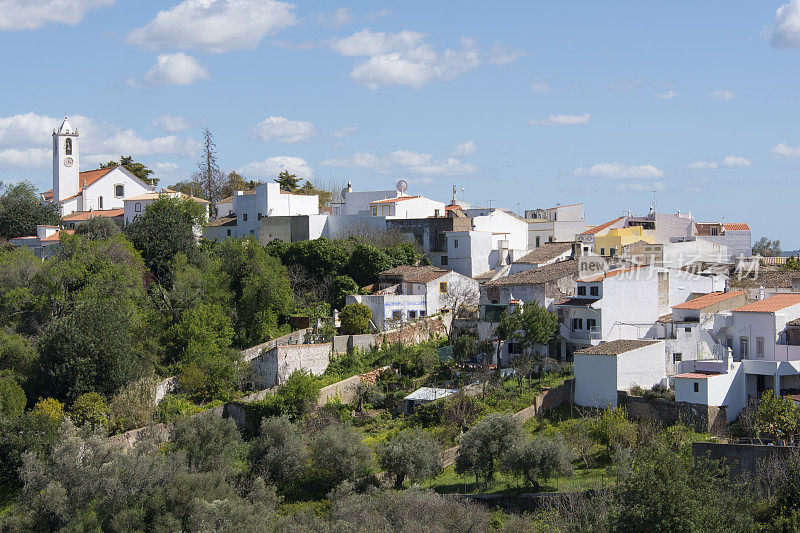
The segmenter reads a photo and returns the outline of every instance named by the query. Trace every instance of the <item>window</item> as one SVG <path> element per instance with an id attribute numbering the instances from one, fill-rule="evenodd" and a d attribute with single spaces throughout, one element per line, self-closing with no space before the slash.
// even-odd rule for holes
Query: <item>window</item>
<path id="1" fill-rule="evenodd" d="M 595 327 L 596 329 L 596 319 L 590 318 L 589 317 L 586 321 L 586 325 L 588 330 L 594 330 Z"/>
<path id="2" fill-rule="evenodd" d="M 116 184 L 115 187 L 115 197 L 123 197 L 124 195 L 124 185 L 122 184 Z"/>
<path id="3" fill-rule="evenodd" d="M 409 312 L 409 318 L 411 319 L 415 319 L 417 315 L 417 311 L 412 310 L 410 311 Z"/>
<path id="4" fill-rule="evenodd" d="M 395 320 L 400 320 L 402 316 L 401 312 L 402 311 L 396 310 L 392 312 L 392 319 Z"/>
<path id="5" fill-rule="evenodd" d="M 593 287 L 590 287 L 590 295 L 593 296 L 599 296 L 599 287 L 595 286 L 591 286 Z"/>
<path id="6" fill-rule="evenodd" d="M 141 203 L 137 202 L 134 205 L 134 211 L 137 212 L 141 212 L 142 210 L 142 208 Z"/>
<path id="7" fill-rule="evenodd" d="M 262 218 L 262 213 L 258 213 L 257 218 L 258 216 L 258 220 L 261 220 Z"/>
<path id="8" fill-rule="evenodd" d="M 231 231 L 229 228 L 227 231 L 227 236 L 231 236 Z"/>
<path id="9" fill-rule="evenodd" d="M 454 239 L 454 248 L 458 248 L 458 239 Z"/>
<path id="10" fill-rule="evenodd" d="M 377 216 L 377 206 L 372 206 L 371 211 L 371 215 L 373 216 Z"/>
<path id="11" fill-rule="evenodd" d="M 65 142 L 65 155 L 72 155 L 72 139 L 68 138 L 67 138 Z"/>
<path id="12" fill-rule="evenodd" d="M 748 357 L 749 353 L 749 339 L 746 337 L 741 337 L 740 340 L 740 355 L 743 359 Z"/>
<path id="13" fill-rule="evenodd" d="M 441 256 L 441 265 L 443 266 L 447 266 L 448 264 L 448 257 L 446 256 Z"/>
<path id="14" fill-rule="evenodd" d="M 600 249 L 600 255 L 603 256 L 605 255 L 605 249 L 606 248 L 602 247 Z"/>
<path id="15" fill-rule="evenodd" d="M 716 227 L 712 227 L 711 230 L 711 236 L 718 236 L 718 228 Z"/>
<path id="16" fill-rule="evenodd" d="M 733 338 L 729 336 L 726 338 L 726 342 L 725 344 L 726 348 L 733 348 Z"/>
<path id="17" fill-rule="evenodd" d="M 699 384 L 698 382 L 694 382 L 693 385 L 693 389 L 695 393 L 699 392 Z"/>
<path id="18" fill-rule="evenodd" d="M 243 221 L 247 221 L 248 215 L 247 217 L 247 213 L 243 213 L 242 218 L 243 216 Z"/>
<path id="19" fill-rule="evenodd" d="M 572 321 L 572 329 L 575 330 L 579 330 L 583 329 L 582 318 L 573 318 Z"/>
<path id="20" fill-rule="evenodd" d="M 538 236 L 536 237 L 535 238 L 535 246 L 536 248 L 540 247 L 540 237 Z"/>
<path id="21" fill-rule="evenodd" d="M 691 333 L 692 329 L 691 327 L 685 327 L 685 331 L 687 334 Z"/>
<path id="22" fill-rule="evenodd" d="M 103 209 L 103 198 L 104 197 L 100 196 L 98 198 L 98 209 Z"/>
<path id="23" fill-rule="evenodd" d="M 609 248 L 609 255 L 610 257 L 614 257 L 616 252 L 616 249 L 612 247 L 613 248 Z"/>
<path id="24" fill-rule="evenodd" d="M 426 311 L 424 310 L 420 310 L 419 313 L 419 317 L 425 317 L 426 315 Z"/>
<path id="25" fill-rule="evenodd" d="M 509 342 L 508 345 L 508 353 L 511 354 L 521 354 L 522 350 L 520 344 L 515 342 Z"/>
<path id="26" fill-rule="evenodd" d="M 447 293 L 448 291 L 448 282 L 440 282 L 440 293 Z"/>
<path id="27" fill-rule="evenodd" d="M 677 363 L 682 361 L 682 353 L 675 352 L 674 354 L 673 352 L 673 363 Z"/>
<path id="28" fill-rule="evenodd" d="M 757 357 L 759 357 L 763 358 L 764 356 L 764 338 L 762 337 L 757 337 L 756 340 L 756 353 Z"/>
<path id="29" fill-rule="evenodd" d="M 548 242 L 551 243 L 552 243 L 554 239 L 553 236 L 549 236 L 548 238 Z"/>
<path id="30" fill-rule="evenodd" d="M 586 294 L 586 286 L 578 286 L 577 291 L 578 295 L 581 296 L 585 296 Z"/>
<path id="31" fill-rule="evenodd" d="M 254 230 L 252 228 L 249 232 L 250 234 L 254 234 Z"/>

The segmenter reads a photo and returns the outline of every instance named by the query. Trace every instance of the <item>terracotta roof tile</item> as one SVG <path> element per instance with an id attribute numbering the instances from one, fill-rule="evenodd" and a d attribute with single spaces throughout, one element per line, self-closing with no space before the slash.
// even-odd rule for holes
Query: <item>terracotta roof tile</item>
<path id="1" fill-rule="evenodd" d="M 536 264 L 546 262 L 556 258 L 572 249 L 572 243 L 557 243 L 544 243 L 538 248 L 526 254 L 514 262 L 517 263 L 532 263 Z"/>
<path id="2" fill-rule="evenodd" d="M 594 355 L 607 355 L 614 356 L 658 343 L 663 342 L 658 340 L 616 340 L 605 342 L 576 351 L 575 354 Z"/>
<path id="3" fill-rule="evenodd" d="M 211 221 L 206 225 L 212 227 L 231 226 L 237 226 L 237 219 L 236 215 L 229 215 L 227 216 L 221 217 Z"/>
<path id="4" fill-rule="evenodd" d="M 724 223 L 723 226 L 727 232 L 729 230 L 736 231 L 750 231 L 749 225 L 745 223 Z"/>
<path id="5" fill-rule="evenodd" d="M 736 312 L 775 312 L 794 305 L 800 304 L 800 294 L 796 293 L 782 293 L 757 301 L 732 310 Z"/>
<path id="6" fill-rule="evenodd" d="M 595 226 L 586 231 L 580 234 L 587 235 L 591 235 L 596 234 L 614 224 L 622 220 L 624 217 L 618 217 L 618 218 L 597 226 Z"/>
<path id="7" fill-rule="evenodd" d="M 574 306 L 587 307 L 596 302 L 596 299 L 580 298 L 567 298 L 560 301 L 554 303 L 554 305 L 563 306 Z"/>
<path id="8" fill-rule="evenodd" d="M 578 262 L 573 259 L 557 262 L 503 277 L 493 281 L 487 282 L 484 286 L 522 286 L 543 284 L 553 282 L 566 277 L 574 277 L 578 271 Z"/>
<path id="9" fill-rule="evenodd" d="M 582 201 L 581 203 L 577 203 L 562 205 L 549 208 L 545 209 L 548 210 L 555 210 L 561 208 L 575 206 L 579 205 L 583 205 Z"/>
<path id="10" fill-rule="evenodd" d="M 700 379 L 707 379 L 722 374 L 718 372 L 704 371 L 696 371 L 694 372 L 685 373 L 672 376 L 674 378 Z"/>
<path id="11" fill-rule="evenodd" d="M 118 209 L 99 210 L 87 211 L 77 211 L 62 217 L 62 220 L 69 222 L 85 221 L 93 217 L 107 217 L 111 218 L 124 215 L 124 211 L 123 207 Z"/>
<path id="12" fill-rule="evenodd" d="M 747 291 L 731 291 L 727 292 L 717 291 L 687 301 L 681 304 L 673 306 L 673 309 L 684 309 L 697 310 L 729 299 L 738 297 L 747 294 Z"/>
<path id="13" fill-rule="evenodd" d="M 398 279 L 403 282 L 420 283 L 427 283 L 435 280 L 451 272 L 451 271 L 432 266 L 422 266 L 402 265 L 379 273 L 380 278 Z"/>
<path id="14" fill-rule="evenodd" d="M 620 274 L 629 272 L 644 268 L 649 265 L 638 265 L 624 268 L 620 268 L 615 270 L 604 272 L 597 275 L 579 279 L 578 281 L 583 282 L 596 282 L 603 281 L 604 279 L 616 276 Z"/>
<path id="15" fill-rule="evenodd" d="M 404 196 L 402 197 L 390 198 L 386 199 L 378 200 L 370 202 L 372 204 L 382 204 L 393 203 L 401 201 L 420 198 L 420 196 Z"/>

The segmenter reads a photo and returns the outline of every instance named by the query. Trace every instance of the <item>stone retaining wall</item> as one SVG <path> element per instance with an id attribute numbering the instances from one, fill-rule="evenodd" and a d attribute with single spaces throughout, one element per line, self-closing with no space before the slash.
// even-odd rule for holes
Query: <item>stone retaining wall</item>
<path id="1" fill-rule="evenodd" d="M 646 400 L 642 397 L 630 395 L 624 391 L 618 391 L 618 405 L 625 407 L 630 417 L 639 420 L 649 420 L 664 426 L 668 426 L 676 424 L 686 424 L 699 432 L 722 436 L 727 435 L 727 426 L 726 411 L 724 407 L 716 407 L 684 402 L 677 402 L 665 399 Z"/>
<path id="2" fill-rule="evenodd" d="M 736 444 L 699 442 L 692 444 L 692 453 L 695 461 L 705 458 L 709 458 L 713 460 L 723 460 L 730 469 L 731 475 L 737 476 L 743 473 L 755 474 L 759 465 L 769 460 L 782 459 L 788 458 L 797 448 L 786 446 L 763 445 L 753 444 Z"/>

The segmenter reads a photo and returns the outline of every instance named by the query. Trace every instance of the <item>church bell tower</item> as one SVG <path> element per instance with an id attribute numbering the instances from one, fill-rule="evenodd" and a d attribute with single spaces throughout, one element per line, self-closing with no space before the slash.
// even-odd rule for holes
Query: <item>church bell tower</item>
<path id="1" fill-rule="evenodd" d="M 79 163 L 78 132 L 70 124 L 66 116 L 58 129 L 53 131 L 53 202 L 57 203 L 62 200 L 73 196 L 79 192 Z"/>

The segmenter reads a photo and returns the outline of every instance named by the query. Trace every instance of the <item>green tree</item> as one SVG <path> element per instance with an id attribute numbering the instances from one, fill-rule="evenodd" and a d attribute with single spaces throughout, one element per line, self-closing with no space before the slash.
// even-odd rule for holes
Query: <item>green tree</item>
<path id="1" fill-rule="evenodd" d="M 779 256 L 781 253 L 781 247 L 780 240 L 772 240 L 766 237 L 762 237 L 752 246 L 752 254 L 755 256 L 770 257 Z"/>
<path id="2" fill-rule="evenodd" d="M 441 469 L 441 449 L 436 440 L 428 433 L 418 430 L 405 430 L 386 442 L 379 450 L 378 454 L 381 467 L 395 478 L 395 488 L 401 488 L 406 478 L 412 481 L 417 481 L 429 478 Z"/>
<path id="3" fill-rule="evenodd" d="M 298 188 L 298 184 L 302 179 L 293 174 L 289 173 L 288 170 L 284 170 L 280 172 L 277 178 L 272 180 L 280 185 L 280 189 L 287 192 L 295 192 Z"/>
<path id="4" fill-rule="evenodd" d="M 334 423 L 318 431 L 312 440 L 311 447 L 311 454 L 314 467 L 324 484 L 331 488 L 346 480 L 353 480 L 364 476 L 369 473 L 372 462 L 372 452 L 362 441 L 362 436 L 359 431 L 351 427 Z"/>
<path id="5" fill-rule="evenodd" d="M 155 172 L 141 163 L 134 162 L 132 156 L 120 156 L 120 161 L 110 161 L 105 164 L 101 164 L 99 168 L 107 168 L 121 166 L 149 185 L 155 187 L 158 183 L 159 179 L 151 176 Z"/>
<path id="6" fill-rule="evenodd" d="M 493 413 L 487 416 L 462 436 L 459 449 L 456 456 L 455 471 L 461 475 L 468 473 L 474 474 L 478 480 L 481 476 L 486 483 L 492 480 L 498 467 L 499 460 L 505 452 L 518 444 L 523 437 L 523 431 L 519 422 L 510 414 Z"/>
<path id="7" fill-rule="evenodd" d="M 10 418 L 16 418 L 23 412 L 27 401 L 25 393 L 21 386 L 13 379 L 9 377 L 0 377 L 0 415 Z"/>
<path id="8" fill-rule="evenodd" d="M 343 309 L 346 301 L 346 296 L 359 293 L 359 287 L 355 281 L 350 277 L 345 275 L 340 276 L 336 276 L 331 282 L 330 288 L 331 300 L 331 305 L 336 309 Z"/>
<path id="9" fill-rule="evenodd" d="M 38 357 L 38 353 L 30 341 L 26 338 L 10 331 L 4 331 L 0 330 L 0 375 L 7 374 L 21 381 L 28 379 Z"/>
<path id="10" fill-rule="evenodd" d="M 531 440 L 526 439 L 522 440 L 506 451 L 502 457 L 502 465 L 505 470 L 524 481 L 527 486 L 533 486 L 537 492 L 540 488 L 537 478 L 547 480 L 555 474 L 562 475 L 572 475 L 572 452 L 559 434 L 552 437 L 538 436 Z"/>
<path id="11" fill-rule="evenodd" d="M 772 390 L 767 390 L 760 396 L 755 416 L 755 427 L 758 433 L 778 440 L 782 442 L 793 440 L 800 430 L 800 410 L 791 399 L 783 396 L 776 396 Z"/>
<path id="12" fill-rule="evenodd" d="M 285 413 L 293 420 L 298 420 L 313 409 L 316 404 L 319 397 L 320 386 L 311 374 L 302 370 L 295 370 L 289 376 L 282 386 L 280 386 L 276 394 L 281 400 L 285 407 Z"/>
<path id="13" fill-rule="evenodd" d="M 369 307 L 363 304 L 355 303 L 345 305 L 339 316 L 341 324 L 340 331 L 342 335 L 356 335 L 368 333 L 370 329 L 370 321 L 372 317 L 372 312 Z"/>
<path id="14" fill-rule="evenodd" d="M 62 221 L 56 206 L 52 204 L 44 204 L 37 193 L 35 186 L 30 182 L 24 181 L 13 185 L 8 185 L 0 197 L 0 238 L 9 239 L 18 237 L 36 235 L 36 225 L 61 225 Z"/>
<path id="15" fill-rule="evenodd" d="M 245 181 L 243 177 L 235 171 L 230 171 L 225 179 L 225 182 L 220 192 L 220 198 L 226 198 L 233 195 L 236 191 L 240 191 L 254 189 L 258 184 L 255 180 Z"/>
<path id="16" fill-rule="evenodd" d="M 75 399 L 71 407 L 69 415 L 76 426 L 81 427 L 88 424 L 93 430 L 99 428 L 107 429 L 109 424 L 109 408 L 104 398 L 101 394 L 94 392 L 83 394 Z"/>
<path id="17" fill-rule="evenodd" d="M 234 466 L 242 439 L 235 422 L 232 418 L 219 418 L 212 416 L 198 416 L 182 419 L 176 424 L 172 440 L 175 446 L 185 452 L 190 470 L 208 472 L 219 471 L 230 472 Z"/>
<path id="18" fill-rule="evenodd" d="M 517 307 L 516 309 L 511 314 L 506 310 L 501 316 L 499 321 L 494 331 L 495 336 L 498 340 L 496 348 L 496 359 L 499 365 L 501 358 L 501 347 L 502 343 L 512 339 L 516 336 L 517 332 L 520 328 L 520 314 Z"/>
<path id="19" fill-rule="evenodd" d="M 519 330 L 514 334 L 515 339 L 521 346 L 524 351 L 534 353 L 537 346 L 542 345 L 546 345 L 553 337 L 558 327 L 558 323 L 556 315 L 540 305 L 534 300 L 524 304 L 521 314 L 519 312 Z M 539 354 L 541 359 L 544 354 Z"/>
<path id="20" fill-rule="evenodd" d="M 318 195 L 318 206 L 321 210 L 329 205 L 333 196 L 333 192 L 319 188 L 310 181 L 306 181 L 303 185 L 293 191 L 297 194 L 306 195 Z"/>
<path id="21" fill-rule="evenodd" d="M 126 235 L 141 253 L 146 265 L 162 285 L 169 283 L 170 266 L 176 254 L 181 253 L 190 258 L 194 257 L 197 252 L 196 240 L 193 230 L 194 225 L 202 223 L 203 207 L 193 201 L 164 196 L 150 203 L 136 220 L 125 228 Z"/>
<path id="22" fill-rule="evenodd" d="M 348 274 L 355 282 L 361 286 L 377 281 L 378 274 L 392 267 L 392 260 L 382 251 L 374 246 L 366 244 L 357 244 L 353 250 L 346 268 Z"/>
<path id="23" fill-rule="evenodd" d="M 75 229 L 75 233 L 81 235 L 87 235 L 90 239 L 105 240 L 121 232 L 120 228 L 111 218 L 100 216 L 95 216 L 77 225 Z"/>
<path id="24" fill-rule="evenodd" d="M 453 351 L 454 361 L 458 364 L 462 364 L 468 361 L 477 354 L 477 340 L 474 336 L 466 334 L 461 334 L 456 340 L 453 346 Z"/>
<path id="25" fill-rule="evenodd" d="M 294 425 L 287 416 L 262 418 L 258 437 L 253 440 L 249 455 L 250 462 L 254 473 L 269 481 L 278 483 L 287 482 L 299 476 L 305 468 L 309 455 L 307 447 L 298 426 Z"/>

